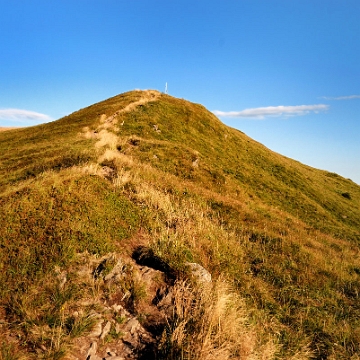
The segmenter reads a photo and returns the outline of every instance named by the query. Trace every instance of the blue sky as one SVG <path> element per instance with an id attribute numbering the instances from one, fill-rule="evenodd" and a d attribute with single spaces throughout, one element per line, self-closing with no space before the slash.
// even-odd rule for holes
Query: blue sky
<path id="1" fill-rule="evenodd" d="M 190 1 L 130 0 L 0 0 L 0 126 L 29 126 L 57 119 L 79 109 L 120 93 L 134 89 L 157 89 L 163 91 L 167 81 L 169 94 L 202 104 L 217 114 L 224 123 L 241 130 L 270 149 L 314 167 L 335 172 L 360 184 L 360 0 L 194 0 Z"/>

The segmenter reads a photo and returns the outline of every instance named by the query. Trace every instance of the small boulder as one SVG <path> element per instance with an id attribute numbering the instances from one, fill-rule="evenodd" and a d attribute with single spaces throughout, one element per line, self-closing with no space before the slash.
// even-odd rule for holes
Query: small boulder
<path id="1" fill-rule="evenodd" d="M 194 263 L 186 262 L 185 265 L 190 271 L 191 274 L 193 278 L 195 278 L 198 282 L 203 284 L 206 283 L 211 283 L 212 279 L 211 275 L 205 268 L 200 265 L 196 263 Z"/>
<path id="2" fill-rule="evenodd" d="M 106 336 L 107 336 L 111 329 L 111 323 L 112 322 L 108 321 L 102 330 L 102 332 L 99 339 L 104 340 Z"/>
<path id="3" fill-rule="evenodd" d="M 97 337 L 101 336 L 103 329 L 102 331 L 102 326 L 103 320 L 101 317 L 94 326 L 92 330 L 92 331 L 89 336 L 92 337 Z"/>

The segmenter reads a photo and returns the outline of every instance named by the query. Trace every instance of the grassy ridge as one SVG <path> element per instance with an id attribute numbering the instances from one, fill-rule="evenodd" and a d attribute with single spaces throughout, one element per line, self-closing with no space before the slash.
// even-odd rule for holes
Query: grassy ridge
<path id="1" fill-rule="evenodd" d="M 31 309 L 44 307 L 44 312 L 57 308 L 56 298 L 50 297 L 50 306 L 45 307 L 48 297 L 32 297 L 33 291 L 46 294 L 42 282 L 50 276 L 56 266 L 69 267 L 75 260 L 76 254 L 85 251 L 100 255 L 115 249 L 125 252 L 138 237 L 145 237 L 154 250 L 176 268 L 181 269 L 185 261 L 196 261 L 208 268 L 215 277 L 225 278 L 245 300 L 253 322 L 269 336 L 275 336 L 279 343 L 278 358 L 294 358 L 346 359 L 360 354 L 360 314 L 359 299 L 360 277 L 360 187 L 351 181 L 329 172 L 314 169 L 270 151 L 241 132 L 225 126 L 202 106 L 161 94 L 149 101 L 141 101 L 147 93 L 136 91 L 123 94 L 81 110 L 55 122 L 31 128 L 0 132 L 0 210 L 1 290 L 2 303 L 14 328 L 26 333 L 24 326 L 50 322 L 44 314 Z M 135 103 L 128 111 L 120 111 Z M 19 312 L 25 305 L 28 312 Z"/>
<path id="2" fill-rule="evenodd" d="M 91 141 L 79 135 L 84 127 L 89 126 L 93 126 L 98 121 L 99 115 L 105 113 L 111 114 L 116 111 L 119 107 L 124 107 L 139 98 L 140 94 L 135 93 L 131 95 L 117 97 L 76 112 L 59 120 L 44 125 L 3 132 L 1 133 L 0 150 L 0 162 L 1 166 L 0 183 L 0 191 L 3 192 L 9 184 L 14 184 L 19 181 L 34 177 L 43 172 L 49 170 L 55 170 L 85 163 L 96 158 Z"/>
<path id="3" fill-rule="evenodd" d="M 246 191 L 248 195 L 258 197 L 262 202 L 282 209 L 319 228 L 325 229 L 334 235 L 350 237 L 359 241 L 360 218 L 356 215 L 360 212 L 359 204 L 360 190 L 356 184 L 335 174 L 311 168 L 272 152 L 240 132 L 225 126 L 213 115 L 205 110 L 201 105 L 193 104 L 177 99 L 163 96 L 160 101 L 144 105 L 129 113 L 122 115 L 119 121 L 125 121 L 118 135 L 136 135 L 145 139 L 136 148 L 136 154 L 144 161 L 149 161 L 152 165 L 185 178 L 201 181 L 203 186 L 214 189 L 213 185 L 218 185 L 217 192 L 227 188 L 231 191 L 238 187 L 237 191 Z M 200 168 L 193 168 L 192 163 L 199 158 Z M 160 131 L 154 131 L 155 124 Z"/>

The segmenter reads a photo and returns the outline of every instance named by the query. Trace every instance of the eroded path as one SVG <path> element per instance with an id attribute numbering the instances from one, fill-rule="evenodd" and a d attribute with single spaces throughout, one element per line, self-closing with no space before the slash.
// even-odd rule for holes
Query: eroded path
<path id="1" fill-rule="evenodd" d="M 161 93 L 155 90 L 146 90 L 142 92 L 142 96 L 140 99 L 129 104 L 123 108 L 118 110 L 110 116 L 103 114 L 100 117 L 100 124 L 95 131 L 85 128 L 82 135 L 88 138 L 96 139 L 95 147 L 99 152 L 98 164 L 99 163 L 104 160 L 104 155 L 106 151 L 107 153 L 106 157 L 109 158 L 109 150 L 116 150 L 116 147 L 119 142 L 120 138 L 113 132 L 118 132 L 120 128 L 118 126 L 124 125 L 124 122 L 118 124 L 120 115 L 129 112 L 133 111 L 137 107 L 157 100 L 161 94 Z"/>

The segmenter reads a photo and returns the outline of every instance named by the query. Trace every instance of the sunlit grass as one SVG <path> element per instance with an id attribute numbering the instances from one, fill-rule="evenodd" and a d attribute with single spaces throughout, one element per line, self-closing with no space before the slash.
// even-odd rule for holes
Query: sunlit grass
<path id="1" fill-rule="evenodd" d="M 38 344 L 44 341 L 51 356 L 60 358 L 65 352 L 70 341 L 91 327 L 91 320 L 85 316 L 76 319 L 63 310 L 74 305 L 82 295 L 75 280 L 59 290 L 54 272 L 56 268 L 66 269 L 77 264 L 79 252 L 98 256 L 115 251 L 128 255 L 140 232 L 156 253 L 181 273 L 186 273 L 185 262 L 198 262 L 211 272 L 216 284 L 218 278 L 231 287 L 222 294 L 241 301 L 241 312 L 219 316 L 220 321 L 237 317 L 241 324 L 250 324 L 259 331 L 257 335 L 245 333 L 253 350 L 244 350 L 232 339 L 223 342 L 221 333 L 213 333 L 212 320 L 202 327 L 197 311 L 217 305 L 222 298 L 217 291 L 206 294 L 207 300 L 196 309 L 191 308 L 194 324 L 185 319 L 181 326 L 174 319 L 164 344 L 172 345 L 164 353 L 174 356 L 179 352 L 191 358 L 208 358 L 204 354 L 216 354 L 214 343 L 219 342 L 218 350 L 225 349 L 227 354 L 269 352 L 264 358 L 301 359 L 350 358 L 360 353 L 360 313 L 359 300 L 360 278 L 360 187 L 337 175 L 308 167 L 272 152 L 240 132 L 225 126 L 202 106 L 159 94 L 149 102 L 142 101 L 143 92 L 136 91 L 127 93 L 79 111 L 56 122 L 31 128 L 0 132 L 0 292 L 2 306 L 7 309 L 7 319 L 15 331 Z M 14 348 L 3 345 L 2 351 L 7 357 Z M 194 345 L 188 334 L 203 339 Z M 134 294 L 141 298 L 141 287 L 133 287 Z M 191 298 L 194 294 L 185 284 L 183 289 Z M 181 333 L 180 326 L 187 327 L 187 332 Z M 44 331 L 46 325 L 52 332 Z"/>

